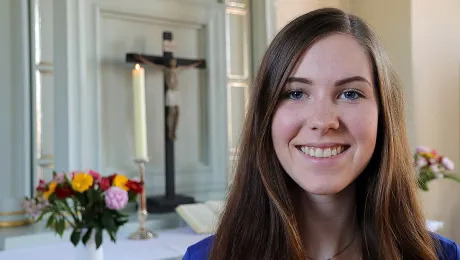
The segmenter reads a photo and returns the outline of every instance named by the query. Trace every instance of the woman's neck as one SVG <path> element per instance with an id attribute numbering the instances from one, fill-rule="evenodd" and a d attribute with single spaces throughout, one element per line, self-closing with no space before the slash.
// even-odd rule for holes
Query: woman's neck
<path id="1" fill-rule="evenodd" d="M 356 217 L 355 192 L 355 186 L 351 185 L 340 193 L 332 195 L 322 195 L 306 194 L 302 200 L 303 216 L 302 231 L 308 256 L 312 259 L 318 260 L 327 259 L 335 255 L 347 246 L 347 249 L 335 257 L 334 260 L 343 259 L 356 259 L 356 249 L 360 240 L 358 230 Z"/>

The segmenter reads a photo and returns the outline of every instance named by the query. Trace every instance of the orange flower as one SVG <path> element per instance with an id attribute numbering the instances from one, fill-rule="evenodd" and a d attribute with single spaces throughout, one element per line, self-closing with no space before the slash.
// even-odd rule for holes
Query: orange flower
<path id="1" fill-rule="evenodd" d="M 436 158 L 436 154 L 434 154 L 430 152 L 420 152 L 420 155 L 430 159 L 432 159 Z"/>
<path id="2" fill-rule="evenodd" d="M 89 189 L 92 185 L 93 185 L 94 181 L 93 177 L 89 174 L 84 172 L 80 172 L 75 174 L 73 179 L 71 183 L 72 187 L 72 189 L 78 192 L 82 193 Z"/>
<path id="3" fill-rule="evenodd" d="M 56 182 L 52 181 L 51 181 L 48 186 L 48 188 L 43 194 L 46 199 L 48 199 L 50 195 L 51 195 L 55 192 L 57 184 Z"/>
<path id="4" fill-rule="evenodd" d="M 126 185 L 128 181 L 128 179 L 125 175 L 117 174 L 113 180 L 113 184 L 111 185 L 124 189 L 126 191 L 130 190 L 129 189 Z"/>

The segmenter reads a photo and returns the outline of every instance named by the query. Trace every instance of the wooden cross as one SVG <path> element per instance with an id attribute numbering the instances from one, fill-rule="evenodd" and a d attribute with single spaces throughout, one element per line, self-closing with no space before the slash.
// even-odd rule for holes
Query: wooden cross
<path id="1" fill-rule="evenodd" d="M 175 134 L 179 113 L 179 88 L 177 80 L 176 70 L 193 67 L 203 69 L 207 68 L 204 60 L 198 60 L 182 58 L 174 58 L 172 49 L 173 37 L 171 32 L 163 32 L 163 56 L 157 56 L 134 53 L 126 53 L 126 61 L 132 63 L 137 63 L 151 65 L 163 69 L 164 73 L 164 91 L 165 133 L 165 185 L 166 191 L 165 196 L 147 198 L 147 208 L 148 212 L 153 213 L 172 212 L 179 204 L 187 204 L 195 202 L 194 198 L 183 195 L 179 195 L 175 193 L 175 172 L 174 149 Z"/>

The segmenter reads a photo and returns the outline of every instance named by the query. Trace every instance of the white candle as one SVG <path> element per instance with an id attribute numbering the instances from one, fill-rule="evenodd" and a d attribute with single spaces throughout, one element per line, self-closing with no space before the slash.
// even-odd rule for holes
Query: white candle
<path id="1" fill-rule="evenodd" d="M 135 152 L 135 158 L 140 159 L 148 159 L 147 146 L 146 121 L 145 91 L 145 78 L 144 69 L 137 63 L 132 71 L 133 96 L 134 114 L 134 130 Z"/>

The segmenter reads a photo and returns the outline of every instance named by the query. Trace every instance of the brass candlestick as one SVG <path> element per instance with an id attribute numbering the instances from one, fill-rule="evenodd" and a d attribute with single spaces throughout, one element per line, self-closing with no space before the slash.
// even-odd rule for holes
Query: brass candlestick
<path id="1" fill-rule="evenodd" d="M 140 195 L 140 203 L 138 212 L 139 224 L 140 224 L 138 230 L 129 236 L 130 239 L 141 240 L 146 240 L 157 236 L 154 233 L 146 228 L 146 222 L 148 215 L 146 206 L 145 183 L 145 163 L 149 161 L 146 159 L 135 159 L 135 163 L 139 165 L 140 176 L 140 180 L 143 186 L 142 192 Z"/>

